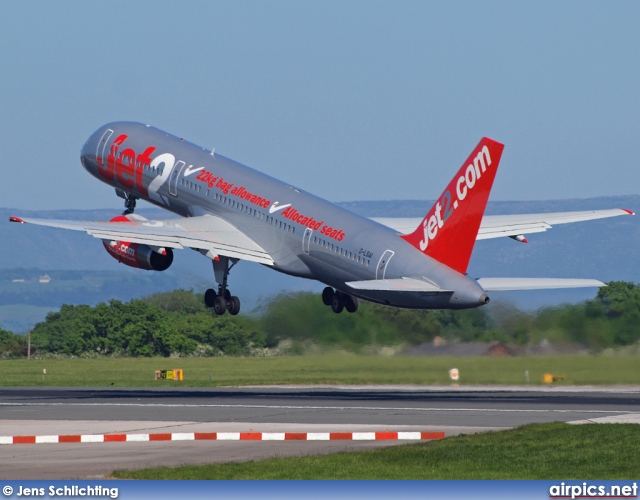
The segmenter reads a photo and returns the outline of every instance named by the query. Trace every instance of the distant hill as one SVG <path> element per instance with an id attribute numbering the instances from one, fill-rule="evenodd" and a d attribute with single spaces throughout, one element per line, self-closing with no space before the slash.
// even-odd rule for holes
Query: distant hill
<path id="1" fill-rule="evenodd" d="M 94 304 L 112 297 L 124 300 L 180 287 L 200 291 L 214 285 L 211 263 L 199 254 L 188 250 L 177 251 L 173 266 L 162 274 L 132 269 L 118 263 L 105 252 L 100 241 L 79 232 L 8 223 L 10 215 L 77 220 L 108 220 L 120 212 L 114 209 L 38 211 L 0 208 L 0 235 L 5 243 L 0 261 L 0 270 L 31 269 L 36 275 L 47 274 L 53 276 L 62 271 L 84 271 L 76 280 L 77 289 L 69 295 L 55 286 L 62 286 L 61 279 L 52 279 L 48 293 L 43 293 L 45 285 L 33 283 L 33 287 L 18 287 L 6 273 L 0 273 L 0 326 L 7 327 L 4 312 L 12 305 L 30 304 L 42 308 L 59 306 L 62 299 L 71 303 Z M 619 280 L 640 282 L 640 263 L 636 256 L 640 247 L 640 217 L 623 217 L 558 226 L 547 232 L 528 235 L 529 244 L 519 243 L 507 238 L 479 241 L 476 245 L 468 273 L 474 277 L 497 276 L 597 278 L 604 281 Z M 241 297 L 244 313 L 258 307 L 263 300 L 282 290 L 321 290 L 321 284 L 280 274 L 254 263 L 242 262 L 230 273 L 230 289 Z M 613 208 L 619 207 L 640 211 L 640 195 L 630 196 L 541 201 L 505 202 L 490 202 L 486 213 L 492 214 L 532 213 Z M 419 217 L 425 214 L 434 202 L 421 200 L 343 202 L 338 204 L 364 216 Z M 492 295 L 492 300 L 507 300 L 529 309 L 565 302 L 578 301 L 594 297 L 595 290 L 517 292 Z M 160 209 L 149 208 L 136 211 L 149 218 L 169 218 L 171 214 Z M 99 281 L 99 287 L 88 285 Z M 12 323 L 17 325 L 14 313 Z"/>
<path id="2" fill-rule="evenodd" d="M 29 268 L 13 268 L 11 269 L 0 269 L 0 306 L 22 304 L 46 307 L 58 307 L 64 304 L 73 304 L 106 301 L 113 298 L 126 301 L 134 297 L 140 297 L 154 293 L 160 288 L 174 289 L 178 285 L 175 277 L 167 275 L 154 276 L 150 273 L 138 274 L 123 271 L 49 270 L 45 272 L 39 269 Z"/>

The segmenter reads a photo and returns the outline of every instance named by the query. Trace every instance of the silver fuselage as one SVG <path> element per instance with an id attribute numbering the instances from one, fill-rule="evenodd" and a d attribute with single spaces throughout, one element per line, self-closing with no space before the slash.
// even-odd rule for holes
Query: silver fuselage
<path id="1" fill-rule="evenodd" d="M 406 308 L 462 308 L 477 307 L 487 302 L 485 293 L 475 280 L 452 269 L 425 255 L 389 228 L 218 154 L 153 127 L 131 122 L 114 122 L 101 127 L 86 142 L 81 153 L 82 164 L 87 171 L 100 180 L 132 196 L 148 201 L 183 217 L 214 215 L 227 221 L 262 247 L 274 259 L 273 269 L 290 275 L 317 280 L 346 293 L 371 301 Z M 450 293 L 398 292 L 353 289 L 344 283 L 355 281 L 400 278 L 423 279 Z"/>

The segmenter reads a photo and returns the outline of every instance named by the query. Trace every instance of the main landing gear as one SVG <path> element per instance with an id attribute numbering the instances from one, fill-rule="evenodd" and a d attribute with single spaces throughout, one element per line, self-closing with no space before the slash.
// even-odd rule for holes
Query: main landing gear
<path id="1" fill-rule="evenodd" d="M 341 313 L 345 309 L 350 313 L 354 313 L 358 308 L 358 300 L 357 298 L 334 289 L 330 287 L 326 287 L 322 293 L 322 298 L 323 302 L 326 306 L 330 306 L 334 313 Z"/>
<path id="2" fill-rule="evenodd" d="M 236 264 L 238 260 L 220 256 L 217 260 L 212 260 L 215 278 L 219 285 L 217 293 L 214 289 L 207 289 L 204 296 L 205 305 L 210 308 L 213 308 L 217 315 L 221 315 L 228 311 L 232 315 L 237 315 L 240 310 L 240 301 L 237 296 L 232 296 L 230 292 L 227 288 L 227 281 L 228 275 L 232 267 Z"/>

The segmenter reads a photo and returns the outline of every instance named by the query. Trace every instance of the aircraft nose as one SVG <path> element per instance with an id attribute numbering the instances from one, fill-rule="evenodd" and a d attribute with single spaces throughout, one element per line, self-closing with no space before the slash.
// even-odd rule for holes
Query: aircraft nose
<path id="1" fill-rule="evenodd" d="M 81 149 L 80 156 L 84 164 L 84 161 L 85 157 L 87 157 L 89 153 L 89 145 L 90 139 L 88 139 L 85 143 Z"/>
<path id="2" fill-rule="evenodd" d="M 83 166 L 87 171 L 92 172 L 95 168 L 96 160 L 97 140 L 98 142 L 99 130 L 97 132 L 91 135 L 84 144 L 80 152 L 80 156 L 81 162 Z"/>
<path id="3" fill-rule="evenodd" d="M 88 154 L 89 148 L 88 150 L 88 145 L 89 141 L 87 141 L 82 148 L 80 153 L 80 159 L 82 164 L 85 169 L 85 170 L 89 171 Z"/>

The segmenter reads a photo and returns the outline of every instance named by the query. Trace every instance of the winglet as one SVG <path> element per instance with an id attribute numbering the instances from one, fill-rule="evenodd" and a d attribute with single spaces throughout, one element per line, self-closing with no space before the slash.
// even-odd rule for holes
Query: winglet
<path id="1" fill-rule="evenodd" d="M 620 209 L 626 212 L 631 215 L 636 215 L 635 212 L 632 211 L 627 209 Z"/>
<path id="2" fill-rule="evenodd" d="M 14 216 L 10 216 L 9 221 L 11 222 L 15 222 L 23 224 L 25 223 L 25 221 L 18 217 Z"/>
<path id="3" fill-rule="evenodd" d="M 427 255 L 461 273 L 466 273 L 468 265 L 503 150 L 504 145 L 485 137 L 479 143 L 418 227 L 412 234 L 400 236 Z"/>

